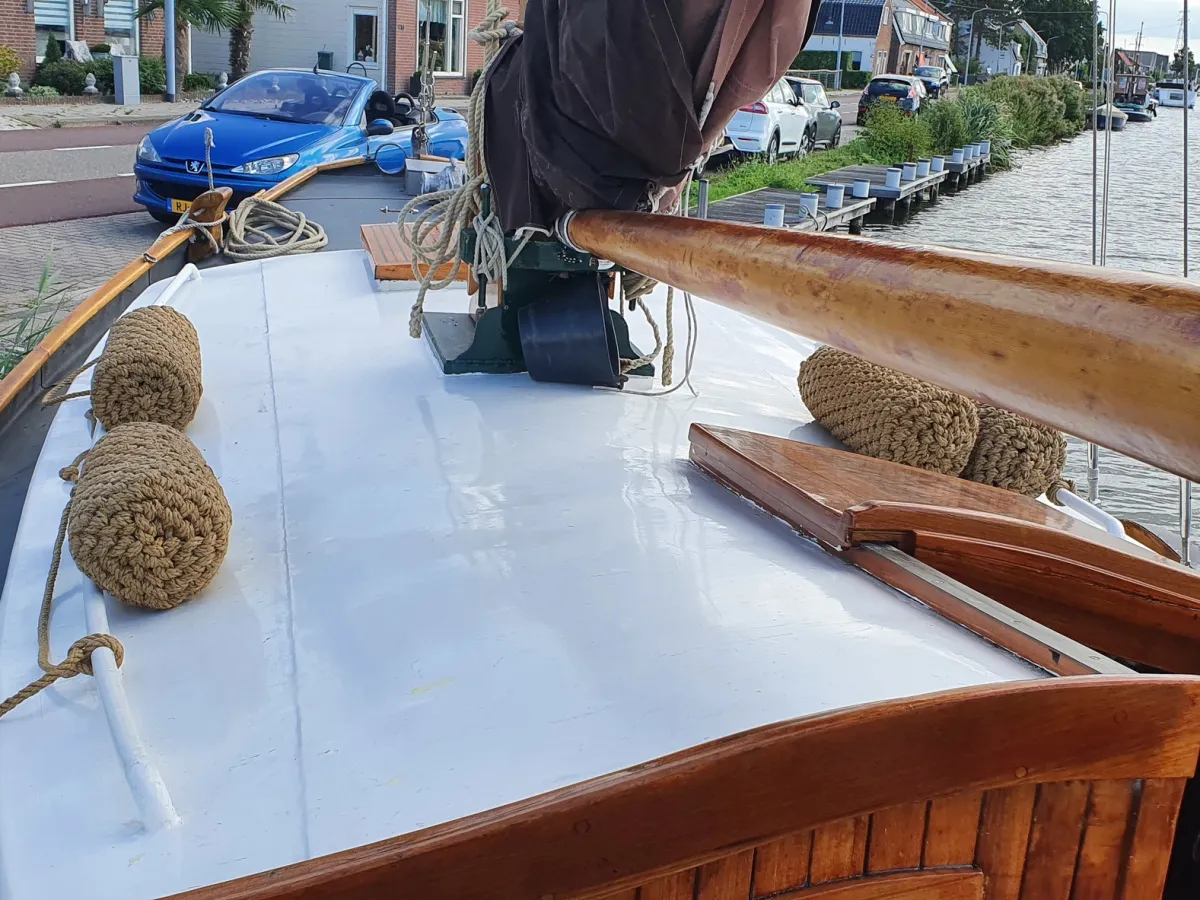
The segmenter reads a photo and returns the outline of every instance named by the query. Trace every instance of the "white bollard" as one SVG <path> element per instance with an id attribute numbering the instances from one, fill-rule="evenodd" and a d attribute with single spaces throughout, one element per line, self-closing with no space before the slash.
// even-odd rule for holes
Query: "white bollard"
<path id="1" fill-rule="evenodd" d="M 800 208 L 802 215 L 815 217 L 818 210 L 819 195 L 815 193 L 801 193 L 800 198 Z"/>
<path id="2" fill-rule="evenodd" d="M 917 163 L 904 163 L 902 173 L 902 181 L 907 182 L 915 180 L 917 173 Z"/>
<path id="3" fill-rule="evenodd" d="M 785 206 L 781 204 L 767 204 L 764 209 L 764 213 L 763 224 L 772 227 L 782 227 L 784 223 Z"/>
<path id="4" fill-rule="evenodd" d="M 919 179 L 927 176 L 930 174 L 931 161 L 928 159 L 921 159 L 917 161 L 917 170 L 916 174 Z"/>
<path id="5" fill-rule="evenodd" d="M 939 173 L 944 171 L 945 163 L 945 158 L 942 156 L 936 156 L 931 158 L 930 163 L 930 170 L 934 173 Z"/>
<path id="6" fill-rule="evenodd" d="M 868 180 L 854 180 L 852 187 L 852 196 L 855 198 L 864 199 L 869 198 L 871 182 Z"/>
<path id="7" fill-rule="evenodd" d="M 901 179 L 902 170 L 898 168 L 888 168 L 886 171 L 885 186 L 889 188 L 899 188 Z"/>
<path id="8" fill-rule="evenodd" d="M 965 160 L 965 148 L 957 148 L 952 151 L 951 162 L 955 164 L 962 164 Z"/>
<path id="9" fill-rule="evenodd" d="M 981 155 L 990 155 L 990 140 L 985 140 L 981 141 L 979 146 Z"/>
<path id="10" fill-rule="evenodd" d="M 828 184 L 826 192 L 826 207 L 830 209 L 838 209 L 842 207 L 844 202 L 845 184 Z"/>

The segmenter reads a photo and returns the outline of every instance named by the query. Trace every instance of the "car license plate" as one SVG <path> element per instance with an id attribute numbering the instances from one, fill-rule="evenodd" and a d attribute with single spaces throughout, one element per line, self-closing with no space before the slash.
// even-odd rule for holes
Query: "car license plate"
<path id="1" fill-rule="evenodd" d="M 892 102 L 894 103 L 898 101 L 898 97 L 888 95 L 884 95 L 881 99 L 887 102 Z"/>
<path id="2" fill-rule="evenodd" d="M 191 203 L 190 201 L 171 199 L 170 202 L 172 213 L 181 214 L 187 213 L 190 209 Z"/>

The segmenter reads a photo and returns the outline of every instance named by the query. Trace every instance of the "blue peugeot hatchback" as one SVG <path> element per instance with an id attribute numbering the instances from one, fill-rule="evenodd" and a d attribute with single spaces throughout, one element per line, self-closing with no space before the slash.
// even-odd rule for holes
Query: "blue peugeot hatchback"
<path id="1" fill-rule="evenodd" d="M 411 131 L 420 121 L 420 112 L 409 94 L 389 95 L 370 79 L 347 74 L 300 70 L 263 70 L 238 81 L 190 113 L 151 132 L 139 143 L 135 165 L 136 189 L 134 199 L 162 222 L 173 223 L 208 186 L 205 133 L 208 128 L 214 134 L 209 156 L 214 184 L 233 189 L 233 204 L 312 165 L 354 158 L 372 158 L 382 145 L 398 145 L 411 156 Z M 427 127 L 432 155 L 463 159 L 467 142 L 466 120 L 456 110 L 438 108 Z"/>

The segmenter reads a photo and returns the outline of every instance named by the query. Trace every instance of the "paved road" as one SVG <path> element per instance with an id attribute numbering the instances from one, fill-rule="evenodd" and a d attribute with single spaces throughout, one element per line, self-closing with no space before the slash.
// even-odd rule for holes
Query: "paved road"
<path id="1" fill-rule="evenodd" d="M 12 131 L 0 133 L 0 228 L 119 214 L 141 209 L 132 201 L 133 185 L 132 171 L 134 147 L 151 126 L 96 126 L 83 128 Z"/>

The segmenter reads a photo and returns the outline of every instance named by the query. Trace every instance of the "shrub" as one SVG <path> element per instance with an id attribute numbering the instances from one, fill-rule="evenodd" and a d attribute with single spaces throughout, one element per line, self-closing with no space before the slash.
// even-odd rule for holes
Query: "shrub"
<path id="1" fill-rule="evenodd" d="M 186 75 L 183 82 L 183 90 L 187 92 L 198 91 L 209 91 L 215 88 L 216 80 L 211 74 L 194 72 Z"/>
<path id="2" fill-rule="evenodd" d="M 28 92 L 29 96 L 40 98 L 51 98 L 60 96 L 59 91 L 54 87 L 47 85 L 33 85 Z"/>
<path id="3" fill-rule="evenodd" d="M 990 139 L 993 159 L 997 165 L 1005 167 L 1010 163 L 1009 147 L 1012 140 L 1012 127 L 1009 109 L 991 94 L 984 91 L 984 87 L 973 86 L 961 90 L 956 101 L 961 107 L 966 128 L 966 142 L 973 143 Z"/>
<path id="4" fill-rule="evenodd" d="M 842 89 L 864 89 L 872 77 L 872 73 L 868 71 L 850 70 L 842 71 L 841 82 Z"/>
<path id="5" fill-rule="evenodd" d="M 12 72 L 19 72 L 22 68 L 22 60 L 19 54 L 11 47 L 4 45 L 0 45 L 0 82 L 4 82 Z"/>
<path id="6" fill-rule="evenodd" d="M 114 89 L 113 62 L 111 58 L 93 60 L 86 63 L 62 59 L 52 63 L 44 63 L 38 68 L 33 84 L 54 87 L 61 95 L 83 95 L 88 72 L 96 76 L 96 86 L 101 94 L 111 95 Z M 143 94 L 161 93 L 165 87 L 165 67 L 160 57 L 140 57 L 139 62 L 139 73 L 140 89 Z"/>
<path id="7" fill-rule="evenodd" d="M 92 53 L 111 53 L 111 45 L 106 43 L 99 43 L 89 46 L 89 51 Z"/>
<path id="8" fill-rule="evenodd" d="M 1046 79 L 1057 91 L 1064 106 L 1064 120 L 1073 133 L 1083 128 L 1086 118 L 1085 96 L 1083 92 L 1075 81 L 1064 75 L 1055 75 Z"/>
<path id="9" fill-rule="evenodd" d="M 62 59 L 63 55 L 61 47 L 58 41 L 53 34 L 47 35 L 47 40 L 43 56 L 43 64 L 50 64 Z"/>
<path id="10" fill-rule="evenodd" d="M 943 155 L 967 143 L 967 129 L 962 106 L 957 102 L 950 100 L 939 100 L 931 102 L 921 110 L 920 118 L 929 132 L 932 145 L 932 152 Z"/>
<path id="11" fill-rule="evenodd" d="M 1057 89 L 1047 79 L 1030 76 L 1019 76 L 993 79 L 981 88 L 984 93 L 1000 101 L 1007 109 L 1011 125 L 1013 143 L 1021 148 L 1048 144 L 1074 133 L 1075 129 L 1068 126 L 1064 117 L 1065 105 Z"/>
<path id="12" fill-rule="evenodd" d="M 866 146 L 870 153 L 886 163 L 894 163 L 913 160 L 929 155 L 932 144 L 930 133 L 924 122 L 917 116 L 908 116 L 894 104 L 877 104 L 868 112 L 865 137 Z"/>

